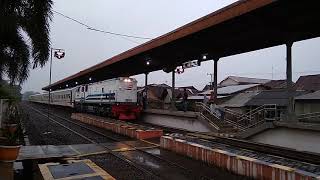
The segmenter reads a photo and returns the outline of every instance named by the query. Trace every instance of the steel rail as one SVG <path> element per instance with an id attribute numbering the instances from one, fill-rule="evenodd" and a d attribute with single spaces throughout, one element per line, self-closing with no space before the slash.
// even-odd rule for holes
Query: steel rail
<path id="1" fill-rule="evenodd" d="M 320 164 L 320 154 L 316 153 L 309 152 L 303 151 L 298 151 L 294 149 L 283 147 L 272 145 L 255 142 L 239 139 L 224 137 L 212 135 L 194 133 L 190 133 L 189 135 L 200 138 L 201 139 L 207 140 L 211 140 L 212 142 L 216 142 L 241 148 L 263 153 L 291 159 L 313 164 Z"/>

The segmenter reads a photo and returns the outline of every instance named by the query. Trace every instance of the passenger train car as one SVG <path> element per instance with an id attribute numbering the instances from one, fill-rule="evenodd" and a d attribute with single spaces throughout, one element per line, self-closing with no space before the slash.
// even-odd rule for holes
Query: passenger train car
<path id="1" fill-rule="evenodd" d="M 137 98 L 137 81 L 133 78 L 120 77 L 118 78 L 111 79 L 93 83 L 80 85 L 70 89 L 59 90 L 51 92 L 51 104 L 70 107 L 74 108 L 77 112 L 90 112 L 106 116 L 111 116 L 123 120 L 130 120 L 137 119 L 140 115 L 142 108 L 138 105 Z M 49 100 L 47 99 L 49 98 L 48 93 L 29 96 L 29 100 L 33 102 L 43 103 L 47 104 Z"/>

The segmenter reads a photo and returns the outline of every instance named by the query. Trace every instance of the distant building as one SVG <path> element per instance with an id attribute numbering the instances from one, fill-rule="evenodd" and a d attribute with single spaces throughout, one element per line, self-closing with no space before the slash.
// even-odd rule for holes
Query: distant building
<path id="1" fill-rule="evenodd" d="M 185 91 L 183 90 L 186 89 L 189 96 L 191 95 L 195 95 L 199 93 L 199 90 L 197 89 L 193 86 L 181 86 L 183 87 L 179 87 L 175 88 L 177 89 L 181 92 Z"/>
<path id="2" fill-rule="evenodd" d="M 248 91 L 255 91 L 264 90 L 266 89 L 263 85 L 259 84 L 248 84 L 246 85 L 232 85 L 223 87 L 219 87 L 217 90 L 217 95 L 226 96 L 234 95 L 241 92 Z M 203 94 L 210 95 L 211 95 L 211 92 L 215 90 L 209 90 L 198 94 L 201 95 L 205 95 Z"/>
<path id="3" fill-rule="evenodd" d="M 221 87 L 218 88 L 217 92 L 217 99 L 215 103 L 217 104 L 221 104 L 230 99 L 234 96 L 240 93 L 250 91 L 257 91 L 266 90 L 266 89 L 263 85 L 259 84 L 249 84 L 245 85 L 236 85 Z M 214 90 L 208 90 L 198 94 L 198 96 L 203 96 L 206 95 L 206 96 L 210 98 L 211 94 Z M 202 97 L 202 101 L 203 99 L 203 97 Z"/>
<path id="4" fill-rule="evenodd" d="M 262 91 L 245 91 L 247 92 L 242 92 L 238 94 L 237 94 L 225 102 L 219 105 L 225 108 L 227 108 L 241 114 L 245 114 L 248 110 L 246 106 L 246 103 L 252 99 L 254 97 L 260 93 Z"/>
<path id="5" fill-rule="evenodd" d="M 245 77 L 233 76 L 229 76 L 223 80 L 218 84 L 221 86 L 227 86 L 240 85 L 257 84 L 264 84 L 272 80 L 266 79 L 251 78 Z"/>
<path id="6" fill-rule="evenodd" d="M 209 84 L 205 85 L 205 86 L 202 90 L 202 92 L 206 91 L 211 89 L 211 85 Z"/>
<path id="7" fill-rule="evenodd" d="M 296 114 L 303 114 L 320 112 L 320 90 L 318 90 L 318 91 L 295 97 L 295 110 Z"/>
<path id="8" fill-rule="evenodd" d="M 268 82 L 263 85 L 265 86 L 269 89 L 285 89 L 287 84 L 286 81 L 287 80 L 272 80 Z"/>
<path id="9" fill-rule="evenodd" d="M 318 75 L 312 75 L 300 76 L 296 83 L 295 82 L 294 89 L 299 90 L 314 91 L 312 92 L 320 90 L 320 74 L 316 74 Z"/>
<path id="10" fill-rule="evenodd" d="M 262 91 L 258 94 L 250 99 L 249 101 L 245 103 L 245 106 L 247 106 L 247 109 L 250 110 L 254 109 L 260 106 L 267 105 L 275 105 L 277 106 L 277 110 L 276 117 L 278 117 L 279 118 L 281 114 L 285 114 L 287 110 L 288 102 L 288 96 L 289 96 L 288 92 L 284 89 L 282 89 L 277 90 L 268 90 Z M 292 94 L 293 97 L 299 96 L 304 94 L 307 92 L 303 91 L 293 91 Z"/>
<path id="11" fill-rule="evenodd" d="M 161 109 L 163 108 L 168 109 L 171 103 L 172 95 L 172 87 L 166 84 L 149 84 L 147 87 L 148 90 L 147 95 L 149 106 L 149 108 L 154 108 Z M 182 87 L 176 87 L 173 94 L 177 101 L 179 101 L 183 96 L 184 90 L 185 88 L 187 92 L 189 97 L 196 95 L 198 91 L 195 87 L 191 86 L 186 86 Z M 138 90 L 138 98 L 142 98 L 142 92 L 143 92 L 145 88 L 143 87 L 139 87 Z M 163 96 L 164 91 L 167 91 L 167 94 L 164 98 Z"/>

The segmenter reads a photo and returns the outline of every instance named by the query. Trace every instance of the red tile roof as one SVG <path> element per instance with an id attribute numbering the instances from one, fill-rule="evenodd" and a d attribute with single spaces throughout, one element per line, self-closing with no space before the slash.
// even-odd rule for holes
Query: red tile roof
<path id="1" fill-rule="evenodd" d="M 317 75 L 312 75 L 300 76 L 294 87 L 294 89 L 299 90 L 315 91 L 320 90 L 320 74 L 315 74 Z"/>

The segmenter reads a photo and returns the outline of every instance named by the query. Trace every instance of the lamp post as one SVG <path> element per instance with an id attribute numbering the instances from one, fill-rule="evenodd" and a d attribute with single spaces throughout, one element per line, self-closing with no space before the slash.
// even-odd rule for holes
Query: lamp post
<path id="1" fill-rule="evenodd" d="M 48 105 L 48 120 L 50 117 L 50 113 L 51 97 L 51 93 L 52 89 L 51 88 L 52 72 L 52 66 L 53 52 L 54 50 L 54 57 L 58 58 L 59 59 L 63 58 L 65 55 L 65 51 L 62 49 L 51 48 L 50 55 L 50 64 L 49 81 L 49 93 L 48 102 L 49 100 Z"/>

